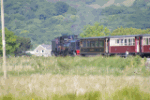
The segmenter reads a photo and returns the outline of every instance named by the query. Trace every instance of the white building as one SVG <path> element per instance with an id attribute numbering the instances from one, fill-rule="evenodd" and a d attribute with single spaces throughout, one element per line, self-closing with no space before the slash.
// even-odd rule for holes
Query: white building
<path id="1" fill-rule="evenodd" d="M 28 53 L 38 56 L 45 56 L 46 57 L 51 56 L 51 49 L 52 51 L 51 45 L 41 44 L 43 45 L 39 45 L 36 49 L 35 47 L 34 51 L 26 51 L 26 53 Z"/>

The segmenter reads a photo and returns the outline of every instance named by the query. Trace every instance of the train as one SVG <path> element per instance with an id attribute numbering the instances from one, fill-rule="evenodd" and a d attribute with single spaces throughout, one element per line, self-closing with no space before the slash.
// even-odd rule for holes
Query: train
<path id="1" fill-rule="evenodd" d="M 57 52 L 57 53 L 59 55 L 64 54 L 62 55 L 66 55 L 65 56 L 69 54 L 72 55 L 79 55 L 83 56 L 92 55 L 102 55 L 106 56 L 117 55 L 123 56 L 130 55 L 138 55 L 142 56 L 146 55 L 150 55 L 150 34 L 142 34 L 138 35 L 129 35 L 111 36 L 96 37 L 78 38 L 71 38 L 73 39 L 67 42 L 63 42 L 65 43 L 62 45 L 61 44 L 62 49 L 58 50 L 56 47 L 58 48 L 60 45 L 55 46 L 55 48 L 54 48 L 54 41 L 56 44 L 56 41 L 54 39 L 52 42 L 52 52 Z M 60 53 L 58 53 L 58 52 L 62 52 Z M 56 54 L 54 55 L 58 56 Z M 70 37 L 69 35 L 68 37 Z M 72 37 L 74 37 L 73 35 Z"/>
<path id="2" fill-rule="evenodd" d="M 59 37 L 58 37 L 53 40 L 52 41 L 52 48 L 51 55 L 54 56 L 67 56 L 68 55 L 75 56 L 80 54 L 80 40 L 79 40 L 77 35 L 63 35 Z"/>

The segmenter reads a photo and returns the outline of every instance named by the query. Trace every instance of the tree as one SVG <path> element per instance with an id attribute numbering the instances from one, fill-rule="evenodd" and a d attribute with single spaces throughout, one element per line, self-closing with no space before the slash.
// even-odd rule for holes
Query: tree
<path id="1" fill-rule="evenodd" d="M 18 45 L 20 44 L 16 43 L 16 40 L 17 36 L 15 35 L 14 34 L 11 30 L 10 32 L 6 27 L 5 29 L 5 33 L 6 47 L 6 55 L 10 55 L 14 53 L 12 52 L 16 51 L 14 50 L 20 46 Z M 2 49 L 2 30 L 0 30 L 0 34 L 1 32 L 0 37 L 0 55 L 1 57 L 3 52 Z"/>
<path id="2" fill-rule="evenodd" d="M 101 13 L 104 15 L 106 14 L 107 15 L 112 15 L 116 14 L 127 13 L 127 14 L 131 12 L 127 10 L 129 9 L 129 8 L 125 6 L 121 5 L 123 6 L 110 5 L 112 6 L 107 7 L 104 9 L 103 9 Z M 131 8 L 130 7 L 130 9 L 131 9 Z"/>
<path id="3" fill-rule="evenodd" d="M 106 27 L 104 28 L 102 24 L 100 27 L 100 24 L 96 22 L 94 25 L 95 26 L 87 25 L 85 26 L 83 30 L 83 33 L 80 34 L 81 37 L 90 37 L 103 36 L 108 36 L 110 33 L 109 29 Z"/>
<path id="4" fill-rule="evenodd" d="M 24 52 L 32 48 L 32 46 L 30 38 L 20 37 L 18 35 L 16 43 L 17 42 L 19 44 L 19 48 L 16 49 L 14 53 L 15 53 L 15 56 L 22 55 L 26 53 Z"/>
<path id="5" fill-rule="evenodd" d="M 114 30 L 114 31 L 110 34 L 114 36 L 117 35 L 132 35 L 145 34 L 149 34 L 150 33 L 150 29 L 145 29 L 147 30 L 142 29 L 144 30 L 140 29 L 132 28 L 133 27 L 129 28 L 123 28 L 121 25 L 121 27 Z"/>
<path id="6" fill-rule="evenodd" d="M 133 7 L 137 9 L 139 9 L 146 6 L 149 1 L 150 0 L 135 0 L 132 6 Z"/>
<path id="7" fill-rule="evenodd" d="M 57 12 L 57 15 L 60 15 L 68 11 L 69 5 L 64 2 L 60 1 L 59 1 L 55 4 L 55 8 Z"/>

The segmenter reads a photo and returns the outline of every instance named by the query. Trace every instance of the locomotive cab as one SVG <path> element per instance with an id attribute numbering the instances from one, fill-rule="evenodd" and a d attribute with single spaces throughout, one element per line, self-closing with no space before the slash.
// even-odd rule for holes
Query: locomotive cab
<path id="1" fill-rule="evenodd" d="M 70 41 L 71 45 L 70 46 L 70 50 L 72 55 L 79 55 L 80 53 L 80 41 L 78 40 L 74 40 Z"/>

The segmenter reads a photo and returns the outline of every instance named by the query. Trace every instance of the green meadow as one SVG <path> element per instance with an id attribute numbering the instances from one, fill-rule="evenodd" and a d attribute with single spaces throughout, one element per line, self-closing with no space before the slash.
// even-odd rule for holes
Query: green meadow
<path id="1" fill-rule="evenodd" d="M 126 58 L 122 58 L 117 56 L 111 57 L 96 56 L 94 57 L 79 57 L 81 56 L 73 57 L 39 57 L 33 56 L 31 57 L 13 57 L 7 58 L 7 69 L 8 77 L 5 81 L 3 78 L 2 63 L 2 59 L 0 59 L 0 99 L 3 100 L 62 100 L 150 100 L 150 66 L 147 62 L 146 64 L 146 58 L 142 58 L 138 56 L 130 56 Z"/>

